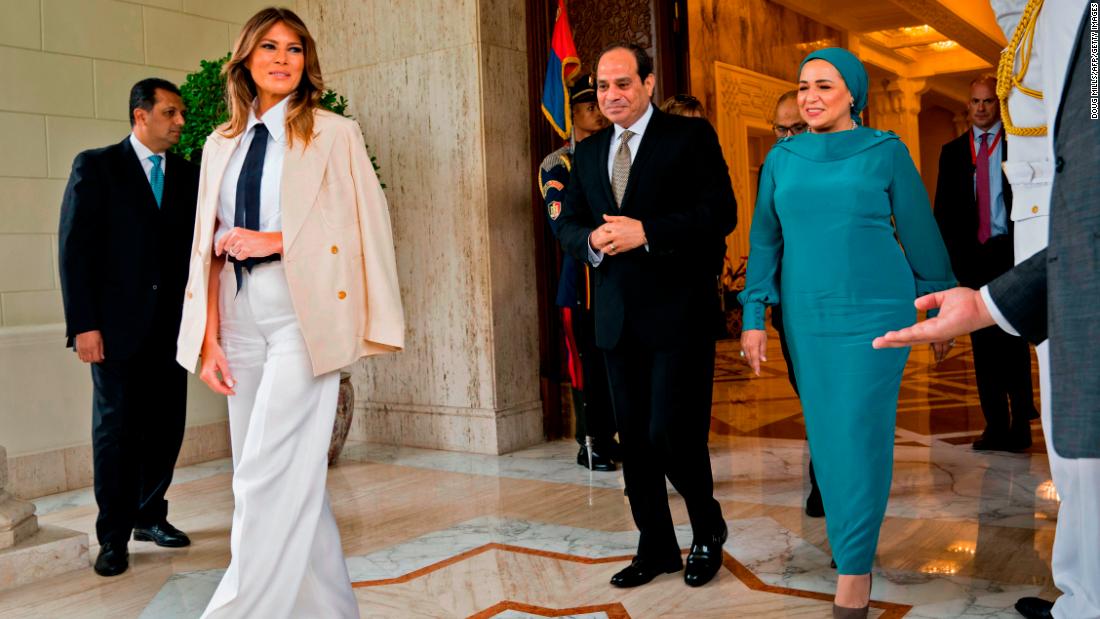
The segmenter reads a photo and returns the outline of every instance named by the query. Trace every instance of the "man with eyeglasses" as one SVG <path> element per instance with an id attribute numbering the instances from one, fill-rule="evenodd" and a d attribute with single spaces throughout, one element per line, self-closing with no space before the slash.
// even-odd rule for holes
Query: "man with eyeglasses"
<path id="1" fill-rule="evenodd" d="M 800 115 L 797 103 L 797 90 L 792 90 L 782 94 L 777 101 L 775 111 L 773 129 L 777 139 L 788 137 L 802 133 L 807 130 L 807 125 Z"/>
<path id="2" fill-rule="evenodd" d="M 792 90 L 782 94 L 777 101 L 774 114 L 773 131 L 778 140 L 803 133 L 807 130 L 807 125 L 800 115 L 797 102 L 797 90 Z M 772 324 L 778 334 L 783 357 L 786 364 L 788 377 L 793 390 L 798 396 L 799 392 L 782 324 L 782 307 L 777 304 L 772 307 Z M 824 509 L 812 462 L 809 465 L 811 489 L 805 505 L 806 516 L 817 518 L 824 517 Z"/>

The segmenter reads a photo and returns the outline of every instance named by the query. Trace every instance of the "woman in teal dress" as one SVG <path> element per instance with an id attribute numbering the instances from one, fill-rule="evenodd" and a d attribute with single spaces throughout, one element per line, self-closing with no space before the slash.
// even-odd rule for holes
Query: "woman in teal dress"
<path id="1" fill-rule="evenodd" d="M 789 347 L 799 387 L 811 452 L 825 506 L 827 530 L 839 575 L 833 616 L 865 617 L 870 594 L 870 573 L 890 489 L 897 401 L 908 349 L 874 350 L 870 343 L 879 334 L 912 324 L 915 318 L 914 298 L 956 285 L 923 183 L 905 146 L 894 133 L 859 126 L 859 115 L 867 101 L 867 73 L 858 59 L 845 49 L 833 48 L 813 52 L 802 62 L 798 98 L 800 113 L 812 132 L 781 139 L 766 157 L 752 223 L 746 288 L 739 298 L 744 308 L 743 354 L 757 374 L 766 355 L 765 306 L 782 303 Z"/>

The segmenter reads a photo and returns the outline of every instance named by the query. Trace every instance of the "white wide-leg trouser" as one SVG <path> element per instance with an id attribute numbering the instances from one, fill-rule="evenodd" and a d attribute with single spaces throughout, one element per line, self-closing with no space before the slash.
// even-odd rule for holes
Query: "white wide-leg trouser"
<path id="1" fill-rule="evenodd" d="M 1045 341 L 1036 348 L 1040 371 L 1041 415 L 1052 479 L 1061 499 L 1058 515 L 1052 558 L 1052 571 L 1055 585 L 1064 593 L 1056 600 L 1052 614 L 1057 619 L 1100 619 L 1100 459 L 1067 459 L 1057 455 L 1053 442 L 1050 399 L 1049 342 Z"/>
<path id="2" fill-rule="evenodd" d="M 234 379 L 236 395 L 228 397 L 234 473 L 233 479 L 234 509 L 231 534 L 231 563 L 202 616 L 206 619 L 359 618 L 358 606 L 352 591 L 338 531 L 326 494 L 327 452 L 333 426 L 338 394 L 339 372 L 313 377 L 309 356 L 295 316 L 282 263 L 260 264 L 244 275 L 242 289 L 237 293 L 232 265 L 227 264 L 220 281 L 221 341 Z"/>

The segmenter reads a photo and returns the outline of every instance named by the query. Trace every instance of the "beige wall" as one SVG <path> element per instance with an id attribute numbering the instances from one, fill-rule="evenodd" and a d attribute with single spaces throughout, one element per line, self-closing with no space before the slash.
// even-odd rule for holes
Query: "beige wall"
<path id="1" fill-rule="evenodd" d="M 218 57 L 227 51 L 241 24 L 257 7 L 268 5 L 270 0 L 222 1 L 207 0 L 149 0 L 143 3 L 108 0 L 5 0 L 0 7 L 0 138 L 4 144 L 0 151 L 0 327 L 56 323 L 63 320 L 56 261 L 56 227 L 60 202 L 73 157 L 81 150 L 117 142 L 128 134 L 127 107 L 129 87 L 143 77 L 159 76 L 180 84 L 188 72 L 197 68 L 199 59 Z"/>
<path id="2" fill-rule="evenodd" d="M 355 369 L 360 414 L 352 437 L 495 454 L 542 440 L 537 364 L 537 326 L 528 170 L 525 23 L 523 0 L 487 0 L 391 2 L 372 0 L 300 0 L 280 3 L 298 9 L 318 39 L 328 84 L 347 96 L 382 166 L 393 216 L 402 289 L 409 324 L 407 352 L 359 364 Z M 0 244 L 0 443 L 7 447 L 14 485 L 24 497 L 86 484 L 89 477 L 90 383 L 87 369 L 65 350 L 56 259 L 56 229 L 60 201 L 73 156 L 82 149 L 119 141 L 127 134 L 126 109 L 129 86 L 152 74 L 178 82 L 203 59 L 220 56 L 228 49 L 242 22 L 271 0 L 148 0 L 144 3 L 113 0 L 4 0 L 0 7 Z M 191 380 L 184 461 L 225 453 L 225 403 Z"/>
<path id="3" fill-rule="evenodd" d="M 392 215 L 402 296 L 408 325 L 406 352 L 365 361 L 355 370 L 358 408 L 353 437 L 393 443 L 498 454 L 542 440 L 537 358 L 537 318 L 528 145 L 524 0 L 418 0 L 412 3 L 377 0 L 301 0 L 299 11 L 318 40 L 325 77 L 329 85 L 346 95 L 382 168 Z"/>
<path id="4" fill-rule="evenodd" d="M 128 134 L 127 109 L 129 88 L 143 77 L 159 76 L 180 84 L 200 59 L 219 57 L 228 50 L 243 21 L 271 0 L 147 0 L 143 2 L 108 0 L 3 0 L 0 4 L 0 300 L 0 442 L 7 448 L 15 490 L 24 496 L 37 493 L 27 487 L 56 491 L 86 479 L 90 437 L 90 381 L 87 369 L 63 348 L 63 317 L 57 269 L 56 233 L 60 202 L 72 160 L 79 151 L 120 141 Z M 189 436 L 224 426 L 225 403 L 192 380 L 188 410 Z M 206 446 L 193 453 L 210 453 Z"/>

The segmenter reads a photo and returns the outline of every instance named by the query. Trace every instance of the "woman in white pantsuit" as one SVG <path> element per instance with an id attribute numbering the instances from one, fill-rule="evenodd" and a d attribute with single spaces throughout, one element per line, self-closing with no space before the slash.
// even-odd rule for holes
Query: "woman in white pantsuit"
<path id="1" fill-rule="evenodd" d="M 368 355 L 401 350 L 404 330 L 388 209 L 356 123 L 317 108 L 323 86 L 314 40 L 300 19 L 290 10 L 270 8 L 255 14 L 243 28 L 225 68 L 231 120 L 208 137 L 203 154 L 193 252 L 178 345 L 178 361 L 193 372 L 201 351 L 201 379 L 217 392 L 228 396 L 234 471 L 234 501 L 230 565 L 202 617 L 210 619 L 295 617 L 342 618 L 359 616 L 325 488 L 327 449 L 333 426 L 340 368 Z"/>

